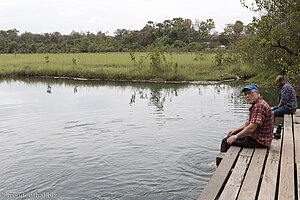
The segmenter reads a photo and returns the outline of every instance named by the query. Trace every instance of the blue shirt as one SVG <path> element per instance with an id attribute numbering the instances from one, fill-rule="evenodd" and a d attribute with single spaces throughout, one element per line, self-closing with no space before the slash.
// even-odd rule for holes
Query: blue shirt
<path id="1" fill-rule="evenodd" d="M 289 82 L 286 82 L 281 89 L 279 94 L 278 101 L 284 103 L 285 108 L 286 107 L 294 113 L 297 109 L 297 99 L 295 91 L 292 86 L 291 86 Z"/>

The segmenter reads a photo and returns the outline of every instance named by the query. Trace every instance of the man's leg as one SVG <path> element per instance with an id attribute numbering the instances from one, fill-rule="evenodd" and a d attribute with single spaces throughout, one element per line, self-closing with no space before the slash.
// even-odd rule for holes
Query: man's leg
<path id="1" fill-rule="evenodd" d="M 293 112 L 291 110 L 284 106 L 282 106 L 274 110 L 275 117 L 283 117 L 285 113 L 286 114 L 293 114 Z"/>
<path id="2" fill-rule="evenodd" d="M 223 139 L 221 143 L 220 153 L 221 152 L 227 152 L 227 150 L 228 150 L 230 146 L 227 142 L 227 139 L 231 136 L 228 136 L 224 138 Z"/>
<path id="3" fill-rule="evenodd" d="M 267 147 L 259 143 L 253 138 L 249 136 L 246 136 L 246 137 L 239 139 L 236 141 L 232 143 L 232 146 L 246 147 L 249 148 L 267 148 Z"/>
<path id="4" fill-rule="evenodd" d="M 228 150 L 230 146 L 227 142 L 227 139 L 231 136 L 230 134 L 230 136 L 226 136 L 225 139 L 224 137 L 221 143 L 220 153 L 221 152 L 227 152 L 227 150 Z M 235 135 L 242 131 L 244 129 L 242 129 L 237 132 L 233 134 L 232 135 Z"/>
<path id="5" fill-rule="evenodd" d="M 227 143 L 227 139 L 231 136 L 227 136 L 222 140 L 221 147 L 221 152 L 227 152 L 227 151 L 230 147 L 231 146 L 245 147 L 250 148 L 267 148 L 266 146 L 262 145 L 259 143 L 253 138 L 248 136 L 243 138 L 241 138 L 237 140 L 230 145 Z"/>

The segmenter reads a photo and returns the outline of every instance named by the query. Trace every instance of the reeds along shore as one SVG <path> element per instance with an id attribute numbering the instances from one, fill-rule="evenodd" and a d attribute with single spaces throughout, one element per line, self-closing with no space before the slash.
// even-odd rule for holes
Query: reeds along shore
<path id="1" fill-rule="evenodd" d="M 233 63 L 221 62 L 215 53 L 166 53 L 153 52 L 149 53 L 115 53 L 85 54 L 81 53 L 77 54 L 0 54 L 0 77 L 34 77 L 39 76 L 84 78 L 91 79 L 137 80 L 150 80 L 157 79 L 165 81 L 220 80 L 235 78 L 238 76 L 243 76 L 250 77 L 256 75 L 254 71 L 249 65 L 240 63 Z"/>

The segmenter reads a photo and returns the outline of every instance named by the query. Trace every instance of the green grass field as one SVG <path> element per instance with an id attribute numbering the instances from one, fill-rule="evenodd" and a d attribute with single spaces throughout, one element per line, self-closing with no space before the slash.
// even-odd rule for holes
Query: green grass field
<path id="1" fill-rule="evenodd" d="M 216 64 L 215 54 L 211 53 L 167 53 L 163 54 L 147 53 L 116 53 L 84 54 L 0 54 L 0 77 L 31 77 L 36 76 L 85 78 L 92 79 L 137 80 L 149 80 L 180 81 L 221 80 L 235 78 L 237 76 L 247 76 L 249 77 L 254 75 L 253 71 L 247 64 Z"/>

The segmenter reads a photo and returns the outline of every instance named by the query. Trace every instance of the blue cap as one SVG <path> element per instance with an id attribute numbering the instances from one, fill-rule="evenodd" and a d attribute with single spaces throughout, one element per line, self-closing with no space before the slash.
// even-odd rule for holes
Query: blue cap
<path id="1" fill-rule="evenodd" d="M 254 85 L 249 85 L 245 86 L 242 90 L 242 92 L 245 92 L 245 90 L 250 90 L 254 89 L 258 91 L 259 92 L 258 88 Z"/>

